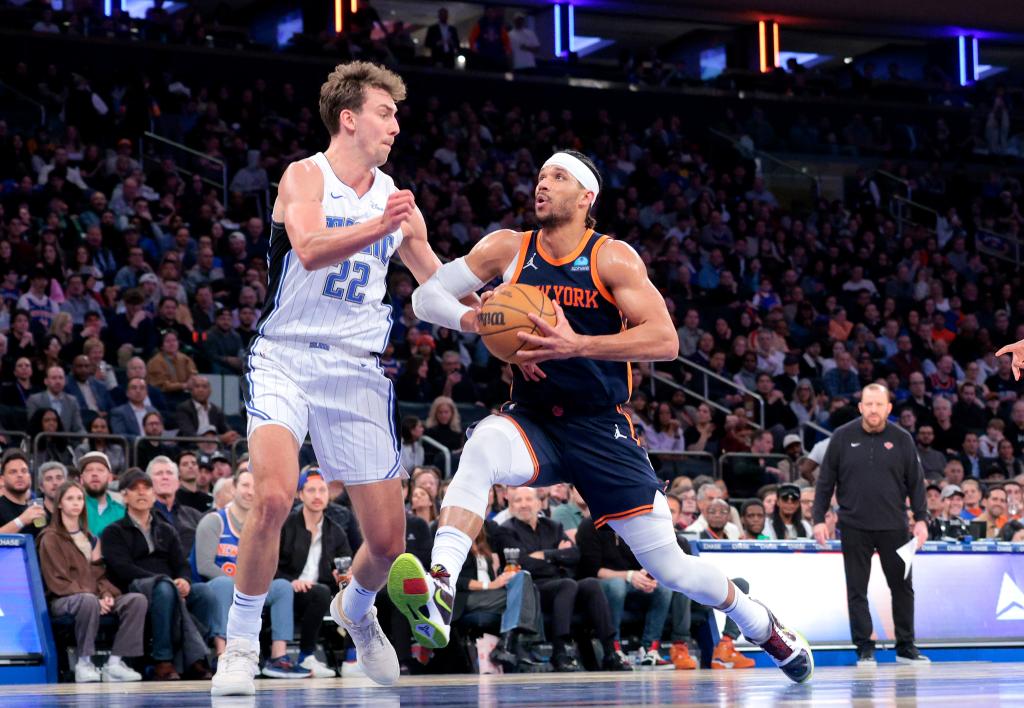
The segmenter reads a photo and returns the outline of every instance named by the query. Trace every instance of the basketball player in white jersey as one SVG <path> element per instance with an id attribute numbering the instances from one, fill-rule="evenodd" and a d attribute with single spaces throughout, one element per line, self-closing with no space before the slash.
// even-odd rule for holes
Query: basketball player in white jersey
<path id="1" fill-rule="evenodd" d="M 385 303 L 387 263 L 396 252 L 418 281 L 425 283 L 441 264 L 427 243 L 425 224 L 410 191 L 398 190 L 389 176 L 380 171 L 399 131 L 396 102 L 405 99 L 406 87 L 397 74 L 363 61 L 337 66 L 320 89 L 320 114 L 332 138 L 326 151 L 289 165 L 283 176 L 274 208 L 269 254 L 270 284 L 267 303 L 251 345 L 243 385 L 252 469 L 256 483 L 256 498 L 240 539 L 234 600 L 228 618 L 226 650 L 220 658 L 211 691 L 215 695 L 252 695 L 258 664 L 260 619 L 266 594 L 277 568 L 280 532 L 293 503 L 299 472 L 297 453 L 308 432 L 325 477 L 344 481 L 365 540 L 354 559 L 351 584 L 336 596 L 330 609 L 333 618 L 352 635 L 361 667 L 376 683 L 392 684 L 400 677 L 397 655 L 377 622 L 373 603 L 393 561 L 405 548 L 405 515 L 401 484 L 400 445 L 394 422 L 395 390 L 380 368 L 377 355 L 386 347 L 392 322 L 391 306 Z"/>

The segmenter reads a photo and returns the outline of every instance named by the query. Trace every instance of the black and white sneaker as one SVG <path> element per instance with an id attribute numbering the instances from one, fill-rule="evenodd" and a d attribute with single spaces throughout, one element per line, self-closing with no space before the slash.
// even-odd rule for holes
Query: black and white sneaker
<path id="1" fill-rule="evenodd" d="M 858 650 L 857 653 L 857 660 L 856 665 L 861 668 L 872 667 L 878 667 L 873 648 L 866 647 Z"/>
<path id="2" fill-rule="evenodd" d="M 897 649 L 896 660 L 897 664 L 916 665 L 927 665 L 931 663 L 930 659 L 920 653 L 916 646 L 912 646 L 905 648 Z"/>
<path id="3" fill-rule="evenodd" d="M 769 656 L 788 678 L 797 683 L 807 682 L 813 674 L 814 666 L 813 654 L 807 641 L 798 633 L 783 626 L 765 605 L 757 600 L 749 598 L 755 602 L 762 605 L 768 612 L 771 625 L 771 632 L 768 639 L 758 644 Z"/>
<path id="4" fill-rule="evenodd" d="M 441 649 L 448 645 L 451 621 L 454 604 L 454 590 L 451 586 L 450 575 L 444 567 L 436 565 L 427 573 L 418 559 L 410 553 L 402 553 L 394 562 L 390 570 L 387 585 L 389 596 L 396 607 L 408 620 L 413 637 L 418 644 L 429 649 Z"/>

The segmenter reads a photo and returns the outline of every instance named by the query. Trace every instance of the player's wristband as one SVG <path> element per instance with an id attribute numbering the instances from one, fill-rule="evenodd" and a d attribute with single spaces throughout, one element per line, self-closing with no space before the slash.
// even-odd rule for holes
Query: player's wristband
<path id="1" fill-rule="evenodd" d="M 19 531 L 23 529 L 26 525 L 19 517 L 15 517 L 13 520 L 16 526 Z"/>

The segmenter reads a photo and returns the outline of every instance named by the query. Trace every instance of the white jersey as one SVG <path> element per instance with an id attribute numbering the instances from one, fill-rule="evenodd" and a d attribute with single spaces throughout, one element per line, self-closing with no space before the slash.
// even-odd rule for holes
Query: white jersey
<path id="1" fill-rule="evenodd" d="M 382 352 L 387 343 L 392 323 L 392 307 L 383 302 L 386 294 L 388 263 L 403 239 L 400 228 L 340 263 L 308 272 L 292 251 L 291 244 L 283 223 L 272 222 L 268 259 L 269 281 L 268 300 L 257 327 L 258 336 L 253 342 L 252 351 L 256 352 L 261 339 L 280 343 L 287 342 L 331 349 L 336 347 L 355 355 Z M 372 186 L 361 198 L 335 175 L 325 154 L 319 152 L 310 158 L 322 171 L 324 182 L 322 203 L 327 227 L 344 227 L 379 217 L 384 211 L 388 196 L 397 190 L 391 177 L 375 168 Z"/>

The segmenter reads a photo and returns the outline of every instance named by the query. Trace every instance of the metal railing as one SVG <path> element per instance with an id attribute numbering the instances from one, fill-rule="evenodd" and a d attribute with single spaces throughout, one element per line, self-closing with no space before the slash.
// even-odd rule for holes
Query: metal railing
<path id="1" fill-rule="evenodd" d="M 25 448 L 25 444 L 30 438 L 29 434 L 25 431 L 9 430 L 0 430 L 0 440 L 4 440 L 3 445 L 5 447 L 19 447 L 28 452 Z M 18 440 L 17 444 L 12 443 L 12 438 L 16 438 Z"/>
<path id="2" fill-rule="evenodd" d="M 444 459 L 444 479 L 451 479 L 451 473 L 452 453 L 447 447 L 429 436 L 424 435 L 419 439 L 427 445 L 439 451 Z"/>
<path id="3" fill-rule="evenodd" d="M 656 458 L 663 463 L 658 470 L 660 476 L 667 477 L 662 473 L 666 462 L 670 464 L 672 473 L 671 478 L 683 475 L 694 477 L 708 472 L 704 465 L 710 465 L 710 475 L 716 478 L 720 478 L 718 460 L 713 454 L 703 451 L 689 451 L 659 450 L 653 449 L 648 451 L 648 455 Z M 690 474 L 689 465 L 693 465 L 698 468 L 694 471 L 698 474 Z"/>
<path id="4" fill-rule="evenodd" d="M 27 107 L 21 112 L 25 115 L 39 113 L 38 126 L 45 126 L 47 122 L 47 115 L 45 105 L 35 100 L 17 89 L 0 80 L 0 97 L 4 106 L 4 111 L 9 121 L 15 116 L 15 104 L 20 103 Z"/>
<path id="5" fill-rule="evenodd" d="M 791 471 L 789 475 L 785 475 L 779 467 L 779 465 L 765 465 L 764 469 L 770 474 L 775 474 L 770 470 L 775 469 L 781 473 L 777 477 L 779 482 L 790 481 L 785 477 L 792 478 L 796 463 L 790 460 L 787 455 L 778 453 L 759 454 L 755 453 L 730 452 L 722 454 L 719 458 L 719 466 L 720 478 L 725 478 L 728 471 L 732 469 L 732 465 L 733 461 L 749 460 L 774 460 L 780 463 L 786 461 L 790 461 Z M 769 481 L 765 481 L 764 484 L 772 483 Z"/>
<path id="6" fill-rule="evenodd" d="M 709 132 L 714 136 L 729 143 L 740 153 L 753 159 L 758 173 L 764 177 L 767 186 L 794 197 L 804 192 L 803 196 L 813 202 L 821 191 L 820 176 L 805 164 L 796 164 L 780 158 L 752 144 L 748 145 L 742 142 L 740 136 L 733 136 L 714 128 L 708 128 Z"/>
<path id="7" fill-rule="evenodd" d="M 159 162 L 159 158 L 148 155 L 145 150 L 145 141 L 149 140 L 182 153 L 198 160 L 201 167 L 205 167 L 204 162 L 218 167 L 221 174 L 221 181 L 217 182 L 199 173 L 201 180 L 205 183 L 220 189 L 222 193 L 222 202 L 226 207 L 228 203 L 228 186 L 227 163 L 220 159 L 159 135 L 147 130 L 139 139 L 139 152 L 141 159 Z M 175 163 L 175 169 L 181 173 L 190 177 L 200 170 L 190 170 Z"/>
<path id="8" fill-rule="evenodd" d="M 126 456 L 129 448 L 129 440 L 126 436 L 117 434 L 84 433 L 70 432 L 40 432 L 32 440 L 32 447 L 31 451 L 33 459 L 37 457 L 41 450 L 41 441 L 48 438 L 56 438 L 60 439 L 73 440 L 77 443 L 84 440 L 105 440 L 114 443 L 120 443 L 126 452 Z M 23 434 L 27 440 L 28 434 Z M 131 461 L 126 459 L 126 465 Z"/>
<path id="9" fill-rule="evenodd" d="M 800 434 L 802 439 L 806 439 L 806 431 L 808 428 L 812 430 L 826 438 L 830 438 L 833 432 L 819 424 L 809 420 L 799 423 Z"/>
<path id="10" fill-rule="evenodd" d="M 691 388 L 678 382 L 668 374 L 658 373 L 655 369 L 655 364 L 651 362 L 651 378 L 686 393 L 705 402 L 713 408 L 727 415 L 732 414 L 733 409 L 722 404 L 710 398 L 708 385 L 709 379 L 713 379 L 725 386 L 735 391 L 737 395 L 749 397 L 757 403 L 758 408 L 756 421 L 751 422 L 760 429 L 764 429 L 765 407 L 765 401 L 758 393 L 736 383 L 732 380 L 679 355 L 676 360 L 685 369 L 691 369 L 697 372 L 703 384 L 702 390 Z"/>
<path id="11" fill-rule="evenodd" d="M 901 196 L 895 195 L 891 201 L 891 211 L 897 226 L 897 234 L 902 238 L 905 225 L 918 226 L 923 228 L 933 235 L 937 234 L 939 221 L 942 217 L 935 209 Z"/>
<path id="12" fill-rule="evenodd" d="M 199 436 L 144 436 L 135 437 L 131 442 L 132 455 L 131 460 L 133 464 L 137 464 L 139 459 L 139 447 L 144 442 L 156 442 L 166 444 L 188 443 L 203 444 L 214 444 L 220 451 L 220 443 L 218 439 L 209 437 Z M 230 449 L 230 461 L 233 469 L 236 461 L 235 454 L 235 449 L 232 445 Z"/>

